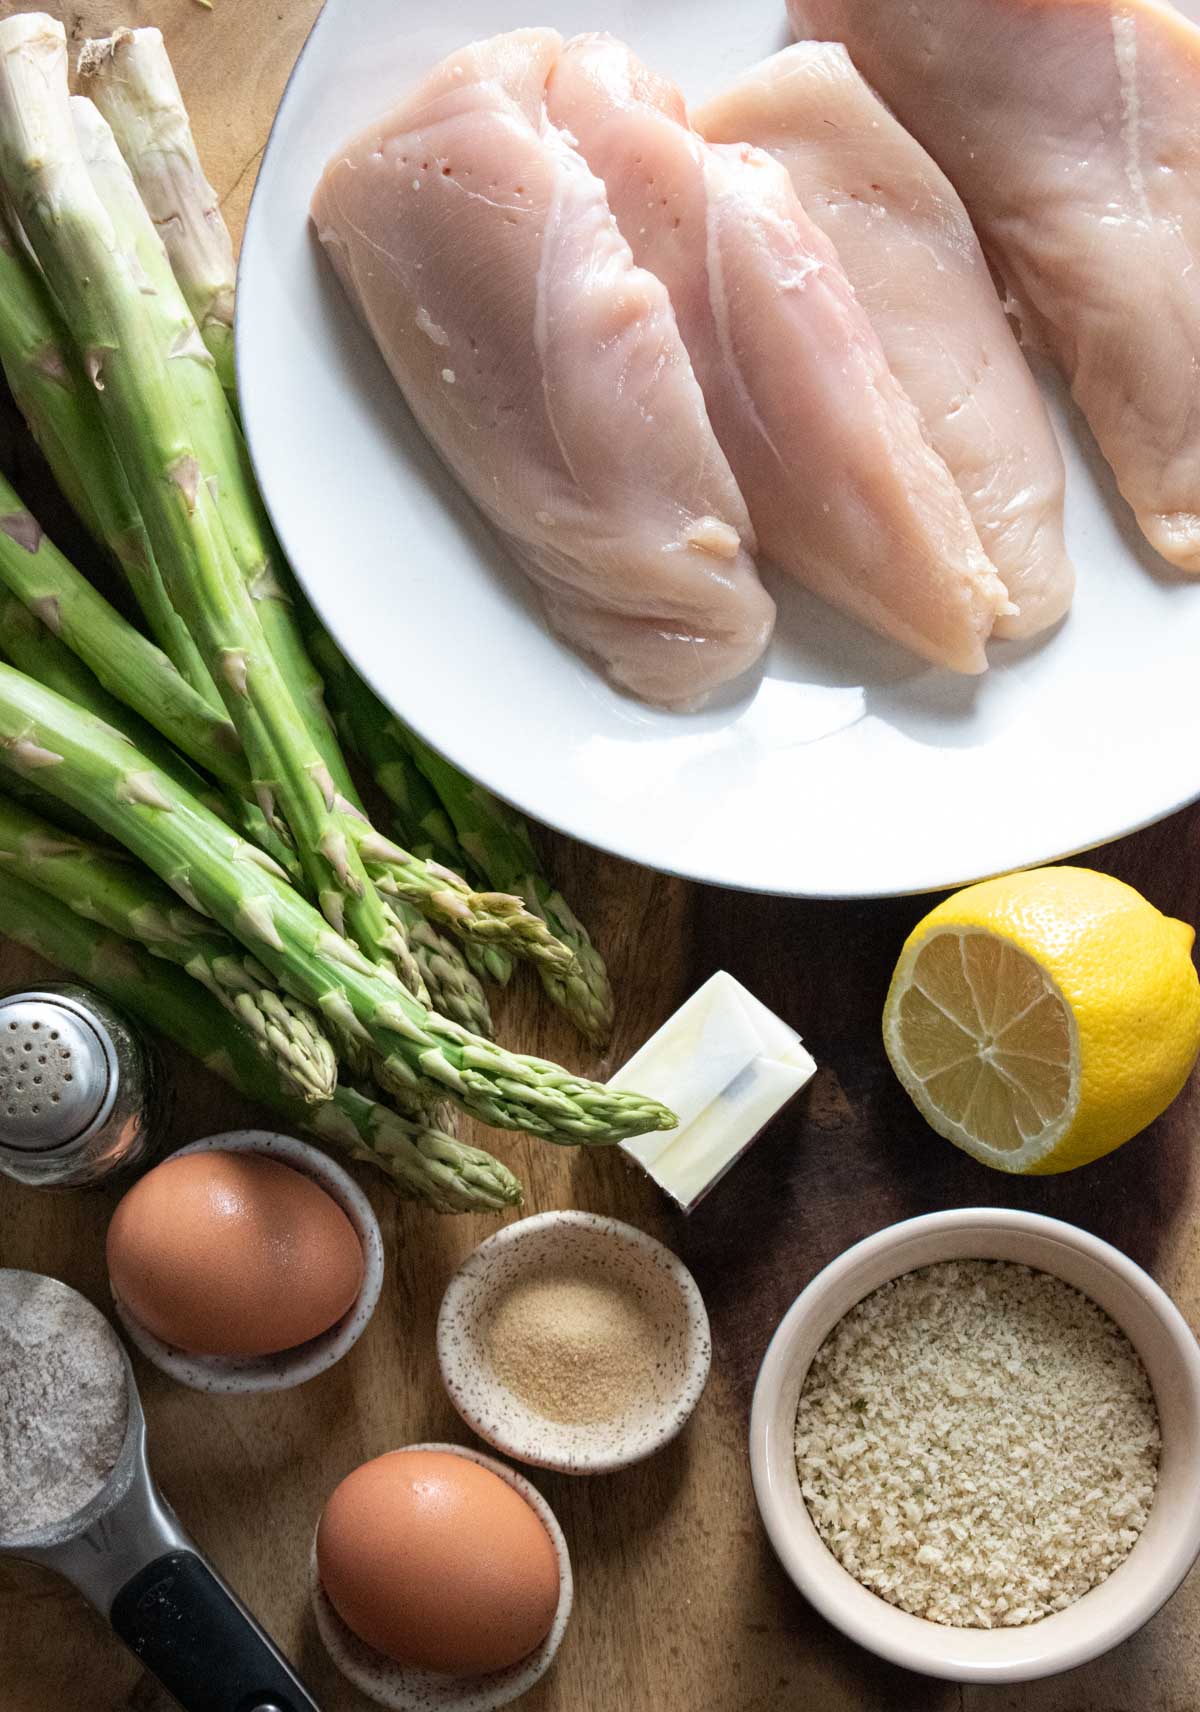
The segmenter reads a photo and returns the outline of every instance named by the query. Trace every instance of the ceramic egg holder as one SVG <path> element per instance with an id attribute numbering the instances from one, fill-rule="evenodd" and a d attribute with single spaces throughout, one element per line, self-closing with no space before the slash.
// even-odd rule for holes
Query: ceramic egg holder
<path id="1" fill-rule="evenodd" d="M 324 1333 L 292 1348 L 263 1356 L 207 1356 L 186 1352 L 160 1340 L 135 1318 L 119 1297 L 114 1296 L 114 1309 L 127 1336 L 145 1357 L 171 1378 L 191 1389 L 212 1393 L 241 1394 L 286 1390 L 300 1385 L 333 1367 L 356 1343 L 373 1314 L 382 1289 L 384 1262 L 382 1236 L 370 1202 L 347 1173 L 318 1148 L 292 1137 L 259 1130 L 241 1130 L 204 1138 L 177 1150 L 172 1159 L 200 1152 L 254 1153 L 293 1168 L 323 1188 L 348 1217 L 363 1248 L 363 1281 L 353 1306 Z"/>
<path id="2" fill-rule="evenodd" d="M 565 1538 L 551 1508 L 532 1484 L 510 1467 L 478 1451 L 454 1444 L 433 1443 L 402 1447 L 407 1450 L 448 1453 L 465 1458 L 498 1476 L 531 1506 L 549 1535 L 557 1557 L 560 1577 L 559 1600 L 551 1627 L 544 1641 L 526 1658 L 501 1671 L 471 1676 L 455 1676 L 404 1667 L 357 1638 L 339 1617 L 322 1588 L 317 1567 L 315 1537 L 310 1563 L 310 1597 L 320 1637 L 343 1675 L 374 1702 L 395 1712 L 493 1712 L 527 1692 L 548 1671 L 561 1643 L 573 1604 L 573 1577 Z"/>

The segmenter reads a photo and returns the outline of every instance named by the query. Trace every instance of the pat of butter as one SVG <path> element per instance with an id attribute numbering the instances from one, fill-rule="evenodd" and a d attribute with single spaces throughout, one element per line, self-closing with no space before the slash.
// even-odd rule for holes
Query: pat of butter
<path id="1" fill-rule="evenodd" d="M 620 1145 L 684 1211 L 690 1211 L 743 1154 L 766 1125 L 815 1074 L 816 1065 L 797 1034 L 729 974 L 721 971 L 712 976 L 610 1080 L 610 1087 L 635 1089 L 668 1105 L 679 1117 L 679 1128 L 630 1139 Z"/>

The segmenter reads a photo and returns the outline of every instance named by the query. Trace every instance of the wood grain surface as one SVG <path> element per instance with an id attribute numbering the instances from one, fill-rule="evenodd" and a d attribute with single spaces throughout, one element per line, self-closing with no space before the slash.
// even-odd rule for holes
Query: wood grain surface
<path id="1" fill-rule="evenodd" d="M 548 837 L 553 867 L 608 954 L 619 998 L 619 1031 L 608 1059 L 591 1059 L 530 983 L 517 984 L 497 1008 L 501 1037 L 603 1077 L 713 969 L 726 967 L 802 1033 L 823 1069 L 812 1087 L 688 1221 L 616 1156 L 500 1137 L 498 1148 L 527 1183 L 527 1212 L 576 1205 L 629 1219 L 672 1245 L 695 1272 L 712 1314 L 715 1350 L 713 1378 L 689 1428 L 673 1446 L 638 1469 L 596 1480 L 533 1476 L 561 1519 L 576 1567 L 577 1609 L 555 1668 L 523 1704 L 532 1712 L 1143 1712 L 1195 1712 L 1200 1703 L 1200 1576 L 1137 1636 L 1094 1665 L 1036 1685 L 981 1690 L 934 1682 L 890 1668 L 845 1641 L 806 1606 L 774 1562 L 757 1520 L 744 1446 L 754 1374 L 777 1319 L 811 1276 L 849 1243 L 899 1218 L 947 1206 L 997 1203 L 1048 1212 L 1101 1234 L 1153 1271 L 1195 1325 L 1200 1311 L 1200 1264 L 1193 1229 L 1200 1193 L 1194 1150 L 1200 1083 L 1194 1082 L 1153 1129 L 1109 1159 L 1064 1179 L 1013 1181 L 976 1165 L 925 1129 L 891 1075 L 878 1040 L 881 1005 L 896 952 L 928 899 L 842 905 L 774 900 L 690 887 Z M 186 1525 L 297 1663 L 327 1712 L 365 1712 L 367 1705 L 325 1658 L 306 1604 L 305 1575 L 312 1532 L 326 1493 L 360 1460 L 414 1440 L 471 1440 L 438 1383 L 433 1343 L 436 1308 L 449 1274 L 494 1223 L 435 1216 L 398 1205 L 385 1184 L 360 1171 L 384 1227 L 389 1270 L 380 1309 L 354 1353 L 332 1372 L 290 1395 L 244 1399 L 194 1395 L 138 1361 L 156 1475 Z M 86 0 L 62 15 L 74 42 L 124 22 L 163 27 L 214 183 L 239 231 L 276 102 L 318 8 L 316 0 L 158 0 L 152 5 Z M 0 1712 L 150 1712 L 163 1696 L 65 1583 L 25 1565 L 0 1561 Z M 103 1238 L 114 1197 L 106 1191 L 53 1197 L 0 1181 L 0 1264 L 54 1272 L 104 1305 Z M 1162 908 L 1195 924 L 1200 917 L 1200 811 L 1192 810 L 1086 859 L 1140 887 Z M 175 1143 L 264 1117 L 175 1053 Z M 44 473 L 9 421 L 0 434 L 0 461 L 49 517 L 55 515 Z M 1 945 L 0 985 L 44 973 L 36 958 Z M 64 543 L 85 560 L 87 547 L 64 522 Z"/>

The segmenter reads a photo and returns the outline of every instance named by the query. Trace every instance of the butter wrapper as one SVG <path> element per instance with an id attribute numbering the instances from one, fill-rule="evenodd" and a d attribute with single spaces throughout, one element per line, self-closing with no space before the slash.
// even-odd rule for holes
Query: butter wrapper
<path id="1" fill-rule="evenodd" d="M 779 1111 L 806 1085 L 818 1068 L 796 1033 L 727 972 L 718 971 L 693 994 L 610 1080 L 609 1087 L 634 1089 L 666 1104 L 679 1117 L 679 1128 L 626 1140 L 620 1147 L 686 1212 L 690 1212 L 736 1162 Z"/>

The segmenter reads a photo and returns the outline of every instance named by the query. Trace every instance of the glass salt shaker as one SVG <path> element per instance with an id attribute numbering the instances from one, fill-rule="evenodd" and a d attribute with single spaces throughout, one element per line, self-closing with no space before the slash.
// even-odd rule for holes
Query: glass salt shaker
<path id="1" fill-rule="evenodd" d="M 165 1079 L 157 1052 L 120 1012 L 92 989 L 69 983 L 47 983 L 36 988 L 12 989 L 0 995 L 0 1172 L 22 1183 L 43 1188 L 73 1188 L 96 1184 L 147 1160 L 164 1135 L 168 1111 Z"/>

